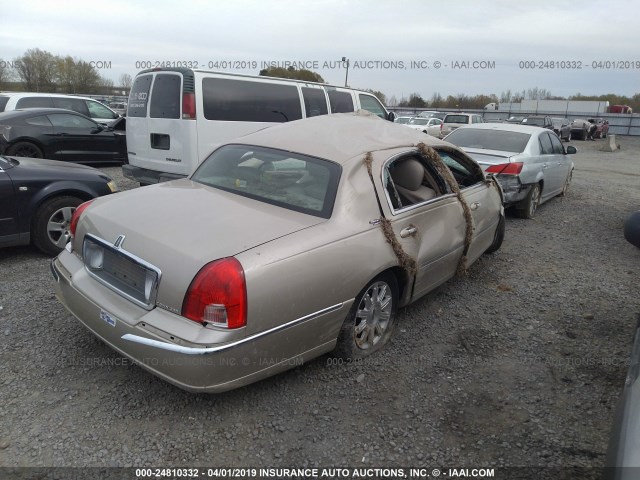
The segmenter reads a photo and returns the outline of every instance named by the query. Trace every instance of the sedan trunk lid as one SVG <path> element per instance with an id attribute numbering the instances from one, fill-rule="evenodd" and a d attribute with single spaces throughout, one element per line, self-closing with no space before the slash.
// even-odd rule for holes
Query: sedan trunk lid
<path id="1" fill-rule="evenodd" d="M 180 311 L 185 292 L 196 274 L 206 264 L 217 259 L 236 255 L 242 252 L 281 237 L 326 221 L 325 219 L 279 207 L 187 180 L 178 180 L 124 192 L 113 196 L 108 200 L 96 199 L 81 217 L 75 248 L 79 252 L 82 248 L 81 241 L 86 233 L 90 233 L 112 244 L 122 235 L 121 248 L 169 274 L 161 276 L 157 300 L 172 310 Z"/>

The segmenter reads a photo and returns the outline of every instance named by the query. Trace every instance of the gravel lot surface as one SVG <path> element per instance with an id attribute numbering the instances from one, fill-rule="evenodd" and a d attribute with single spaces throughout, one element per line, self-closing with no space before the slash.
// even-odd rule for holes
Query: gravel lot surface
<path id="1" fill-rule="evenodd" d="M 31 247 L 0 249 L 0 466 L 109 466 L 396 467 L 585 467 L 580 478 L 597 478 L 604 461 L 614 407 L 626 373 L 632 332 L 640 310 L 640 251 L 623 240 L 622 227 L 626 215 L 640 207 L 640 137 L 617 137 L 622 149 L 611 154 L 598 151 L 603 142 L 570 142 L 578 148 L 570 193 L 541 205 L 535 220 L 522 220 L 508 214 L 506 238 L 501 250 L 476 262 L 467 278 L 456 278 L 412 306 L 400 311 L 396 336 L 383 352 L 357 364 L 338 364 L 330 355 L 253 385 L 220 395 L 191 394 L 181 391 L 126 361 L 91 335 L 55 299 L 48 259 Z M 103 168 L 124 189 L 136 186 L 123 178 L 118 167 Z"/>

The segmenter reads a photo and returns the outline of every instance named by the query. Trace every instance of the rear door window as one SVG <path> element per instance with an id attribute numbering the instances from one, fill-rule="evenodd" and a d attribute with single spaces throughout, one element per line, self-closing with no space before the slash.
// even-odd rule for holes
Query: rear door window
<path id="1" fill-rule="evenodd" d="M 137 77 L 130 93 L 127 112 L 128 117 L 147 117 L 147 106 L 149 93 L 152 79 L 152 74 L 147 75 L 142 75 Z"/>
<path id="2" fill-rule="evenodd" d="M 331 108 L 331 113 L 347 113 L 355 111 L 352 97 L 349 92 L 338 91 L 334 90 L 328 91 Z"/>
<path id="3" fill-rule="evenodd" d="M 553 154 L 553 148 L 549 135 L 546 133 L 542 133 L 539 138 L 541 154 Z"/>
<path id="4" fill-rule="evenodd" d="M 151 95 L 150 114 L 150 118 L 162 118 L 179 119 L 181 106 L 181 75 L 171 74 L 157 74 L 154 81 Z"/>
<path id="5" fill-rule="evenodd" d="M 555 134 L 548 134 L 552 144 L 553 153 L 558 154 L 564 154 L 564 149 L 561 142 Z"/>
<path id="6" fill-rule="evenodd" d="M 49 108 L 53 107 L 52 101 L 50 97 L 25 97 L 18 100 L 16 104 L 16 109 L 27 108 Z"/>
<path id="7" fill-rule="evenodd" d="M 302 113 L 300 98 L 297 87 L 293 85 L 276 84 L 267 82 L 248 81 L 223 78 L 204 78 L 202 82 L 203 98 L 203 109 L 205 118 L 209 120 L 256 122 L 276 122 L 281 123 L 301 119 Z"/>
<path id="8" fill-rule="evenodd" d="M 327 104 L 325 94 L 322 89 L 317 88 L 301 87 L 307 117 L 310 117 L 327 114 L 328 112 Z"/>

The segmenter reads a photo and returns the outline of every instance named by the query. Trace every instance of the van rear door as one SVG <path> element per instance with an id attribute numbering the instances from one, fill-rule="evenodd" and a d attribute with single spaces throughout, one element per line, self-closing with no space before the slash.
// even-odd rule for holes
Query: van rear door
<path id="1" fill-rule="evenodd" d="M 138 167 L 181 176 L 189 175 L 196 166 L 197 132 L 194 112 L 183 112 L 183 98 L 190 96 L 188 104 L 193 105 L 193 74 L 187 79 L 183 72 L 173 71 L 160 71 L 136 77 L 142 80 L 139 92 L 132 89 L 132 100 L 138 102 L 141 109 L 139 116 L 127 118 L 127 139 L 130 164 Z M 146 109 L 146 118 L 141 116 Z M 146 76 L 153 81 L 145 80 Z M 132 109 L 131 102 L 128 111 Z"/>
<path id="2" fill-rule="evenodd" d="M 138 166 L 144 168 L 148 157 L 150 148 L 149 141 L 149 132 L 147 119 L 149 94 L 154 75 L 150 73 L 138 75 L 135 80 L 131 89 L 128 102 L 126 127 L 127 147 L 128 160 L 130 165 Z"/>

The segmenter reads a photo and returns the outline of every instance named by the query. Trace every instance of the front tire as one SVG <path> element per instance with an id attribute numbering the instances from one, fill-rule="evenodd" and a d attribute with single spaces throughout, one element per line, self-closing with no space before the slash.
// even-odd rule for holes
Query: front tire
<path id="1" fill-rule="evenodd" d="M 34 245 L 45 254 L 54 256 L 61 252 L 71 237 L 69 228 L 72 215 L 75 210 L 84 200 L 77 197 L 69 196 L 53 197 L 46 201 L 39 207 L 34 216 L 32 232 Z"/>
<path id="2" fill-rule="evenodd" d="M 395 324 L 398 299 L 398 284 L 394 275 L 388 272 L 380 275 L 371 281 L 358 295 L 347 317 L 344 322 L 338 337 L 335 354 L 340 357 L 347 359 L 360 359 L 379 351 L 391 338 Z"/>
<path id="3" fill-rule="evenodd" d="M 12 145 L 6 150 L 6 154 L 10 156 L 24 157 L 39 158 L 44 158 L 43 151 L 36 145 L 30 142 L 22 141 L 24 142 L 18 142 Z"/>
<path id="4" fill-rule="evenodd" d="M 518 207 L 518 213 L 521 218 L 529 219 L 533 219 L 540 202 L 540 184 L 535 184 L 530 190 L 527 195 L 527 196 Z"/>

